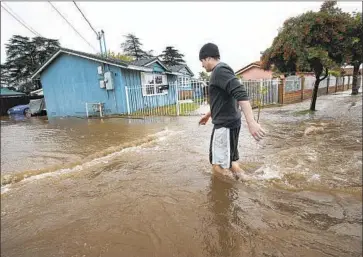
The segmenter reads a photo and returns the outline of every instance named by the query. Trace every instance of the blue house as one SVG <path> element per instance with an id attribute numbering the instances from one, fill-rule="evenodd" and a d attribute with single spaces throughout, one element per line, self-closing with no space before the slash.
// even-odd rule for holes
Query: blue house
<path id="1" fill-rule="evenodd" d="M 178 96 L 179 100 L 183 100 L 191 98 L 197 94 L 201 94 L 201 88 L 197 81 L 193 78 L 194 74 L 186 64 L 175 65 L 173 66 L 168 66 L 164 65 L 162 61 L 159 58 L 155 57 L 153 58 L 138 60 L 131 63 L 134 65 L 141 66 L 151 68 L 154 70 L 154 73 L 166 71 L 168 73 L 173 75 L 172 81 L 175 82 L 175 76 L 177 76 L 176 81 L 178 84 Z"/>
<path id="2" fill-rule="evenodd" d="M 178 73 L 178 81 L 181 90 L 192 90 L 192 78 L 194 75 L 194 74 L 186 64 L 179 64 L 181 65 L 170 66 L 168 67 L 172 72 L 177 73 Z"/>
<path id="3" fill-rule="evenodd" d="M 181 65 L 169 66 L 169 69 L 173 72 L 178 74 L 178 79 L 179 99 L 182 100 L 186 100 L 202 96 L 202 88 L 205 86 L 200 84 L 201 82 L 193 78 L 194 74 L 186 64 L 179 64 Z"/>
<path id="4" fill-rule="evenodd" d="M 176 83 L 181 73 L 174 72 L 167 67 L 157 58 L 146 60 L 141 60 L 129 63 L 114 59 L 64 48 L 61 48 L 33 74 L 32 79 L 39 77 L 41 81 L 44 96 L 47 108 L 48 117 L 73 116 L 88 116 L 92 111 L 101 113 L 102 115 L 125 114 L 134 112 L 143 109 L 175 104 L 178 98 Z M 97 106 L 94 110 L 92 106 Z"/>
<path id="5" fill-rule="evenodd" d="M 169 74 L 171 72 L 172 74 L 177 76 L 178 83 L 181 85 L 189 85 L 191 89 L 191 81 L 194 74 L 186 64 L 182 64 L 178 65 L 170 66 L 165 65 L 158 57 L 154 57 L 152 58 L 147 58 L 130 62 L 134 65 L 146 67 L 153 68 L 155 72 L 159 72 L 157 71 L 163 72 L 163 70 L 168 70 Z M 162 69 L 159 69 L 161 65 Z M 181 86 L 184 87 L 188 87 L 186 86 Z"/>

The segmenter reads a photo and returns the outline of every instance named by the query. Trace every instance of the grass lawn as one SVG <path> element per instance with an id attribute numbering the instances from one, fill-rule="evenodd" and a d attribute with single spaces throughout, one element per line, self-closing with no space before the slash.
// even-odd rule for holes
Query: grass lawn
<path id="1" fill-rule="evenodd" d="M 157 107 L 149 109 L 140 110 L 136 112 L 130 114 L 130 116 L 139 116 L 160 115 L 177 115 L 176 108 L 176 104 L 172 104 L 174 105 L 163 106 L 161 107 Z M 200 105 L 193 102 L 191 103 L 179 103 L 179 115 L 188 115 L 189 113 L 194 111 L 198 109 Z"/>

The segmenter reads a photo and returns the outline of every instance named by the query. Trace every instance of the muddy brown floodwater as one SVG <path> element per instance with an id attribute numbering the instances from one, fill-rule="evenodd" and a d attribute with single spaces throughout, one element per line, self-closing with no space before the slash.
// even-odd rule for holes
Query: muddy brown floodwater
<path id="1" fill-rule="evenodd" d="M 160 118 L 140 120 L 110 119 L 89 121 L 77 119 L 50 120 L 33 118 L 22 121 L 3 119 L 1 125 L 1 192 L 1 257 L 38 256 L 128 256 L 244 256 L 269 257 L 286 256 L 347 257 L 362 256 L 362 96 L 352 97 L 347 92 L 318 98 L 317 113 L 307 113 L 309 102 L 262 110 L 260 121 L 268 131 L 268 137 L 258 144 L 250 137 L 245 126 L 241 130 L 240 145 L 241 165 L 252 178 L 250 182 L 244 183 L 213 176 L 208 161 L 208 150 L 211 125 L 197 126 L 198 117 Z"/>

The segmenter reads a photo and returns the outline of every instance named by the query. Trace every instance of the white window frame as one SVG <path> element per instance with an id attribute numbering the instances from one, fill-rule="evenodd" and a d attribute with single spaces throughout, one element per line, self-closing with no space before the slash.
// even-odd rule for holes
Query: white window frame
<path id="1" fill-rule="evenodd" d="M 141 72 L 142 93 L 143 95 L 144 96 L 153 96 L 164 95 L 168 94 L 168 90 L 163 90 L 160 94 L 160 91 L 158 94 L 158 87 L 160 86 L 167 85 L 168 83 L 168 79 L 166 74 L 152 73 L 145 72 Z M 157 77 L 161 77 L 160 76 L 162 77 L 162 82 L 158 84 L 155 83 Z M 147 77 L 154 83 L 148 83 L 151 81 L 146 81 Z M 148 90 L 148 89 L 152 89 L 153 93 L 149 93 Z"/>
<path id="2" fill-rule="evenodd" d="M 178 83 L 180 88 L 189 88 L 191 86 L 192 82 L 190 77 L 188 76 L 179 76 L 178 79 Z"/>

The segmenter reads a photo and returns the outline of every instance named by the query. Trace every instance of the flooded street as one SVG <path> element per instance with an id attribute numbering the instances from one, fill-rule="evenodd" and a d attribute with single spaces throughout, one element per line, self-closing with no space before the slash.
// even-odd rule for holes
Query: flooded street
<path id="1" fill-rule="evenodd" d="M 68 119 L 52 120 L 33 118 L 22 121 L 1 120 L 1 135 L 1 256 L 75 256 L 111 256 L 207 256 L 280 257 L 284 256 L 331 257 L 362 257 L 362 97 L 343 93 L 319 97 L 317 103 L 318 112 L 311 114 L 307 111 L 310 101 L 262 110 L 260 121 L 269 134 L 262 142 L 255 142 L 244 125 L 241 131 L 239 146 L 241 165 L 253 179 L 245 183 L 225 179 L 212 175 L 208 157 L 209 142 L 212 125 L 198 126 L 198 116 L 127 120 L 119 118 L 99 120 Z"/>

